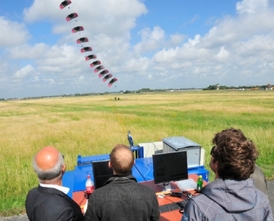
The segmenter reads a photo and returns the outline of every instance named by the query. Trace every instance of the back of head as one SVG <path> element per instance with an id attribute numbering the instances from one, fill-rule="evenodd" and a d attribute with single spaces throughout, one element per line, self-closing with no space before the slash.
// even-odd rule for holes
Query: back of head
<path id="1" fill-rule="evenodd" d="M 120 175 L 126 175 L 130 173 L 134 163 L 134 155 L 131 149 L 127 146 L 123 144 L 117 144 L 113 149 L 110 154 L 110 160 L 111 166 L 115 174 Z"/>
<path id="2" fill-rule="evenodd" d="M 37 153 L 33 159 L 33 166 L 34 170 L 37 174 L 38 177 L 40 181 L 48 181 L 52 180 L 56 178 L 60 178 L 61 179 L 62 172 L 64 167 L 64 160 L 62 155 L 56 148 L 49 146 L 42 148 L 38 153 Z"/>
<path id="3" fill-rule="evenodd" d="M 213 143 L 217 145 L 214 152 L 214 157 L 218 162 L 218 174 L 220 178 L 225 179 L 244 180 L 249 178 L 251 173 L 254 171 L 255 166 L 255 162 L 258 156 L 258 153 L 255 146 L 252 141 L 245 137 L 241 130 L 239 130 L 232 128 L 230 128 L 217 133 L 213 139 Z"/>

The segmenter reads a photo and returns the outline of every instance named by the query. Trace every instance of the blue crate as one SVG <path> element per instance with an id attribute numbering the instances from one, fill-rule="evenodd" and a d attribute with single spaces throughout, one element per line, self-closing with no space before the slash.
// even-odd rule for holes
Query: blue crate
<path id="1" fill-rule="evenodd" d="M 93 161 L 96 161 L 109 160 L 109 154 L 100 154 L 102 155 L 87 156 L 83 157 L 80 155 L 78 155 L 77 160 L 77 166 L 91 165 Z"/>
<path id="2" fill-rule="evenodd" d="M 204 168 L 204 166 L 198 166 L 196 167 L 188 168 L 188 174 L 195 174 L 199 175 L 197 176 L 202 175 L 204 181 L 205 180 L 207 183 L 208 181 L 209 175 L 209 171 Z"/>

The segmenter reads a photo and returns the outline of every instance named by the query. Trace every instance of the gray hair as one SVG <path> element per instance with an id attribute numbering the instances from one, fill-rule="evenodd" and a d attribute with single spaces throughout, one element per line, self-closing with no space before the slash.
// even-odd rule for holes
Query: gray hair
<path id="1" fill-rule="evenodd" d="M 33 168 L 37 175 L 40 180 L 51 180 L 60 176 L 62 172 L 62 167 L 64 164 L 64 159 L 62 154 L 60 152 L 58 155 L 58 161 L 55 166 L 47 170 L 43 170 L 39 168 L 36 162 L 35 157 L 33 159 Z"/>

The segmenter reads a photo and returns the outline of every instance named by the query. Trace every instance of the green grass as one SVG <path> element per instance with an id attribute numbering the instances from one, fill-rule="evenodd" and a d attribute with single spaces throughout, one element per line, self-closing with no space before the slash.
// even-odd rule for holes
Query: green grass
<path id="1" fill-rule="evenodd" d="M 36 100 L 8 101 L 0 102 L 0 124 L 1 150 L 0 159 L 1 163 L 0 176 L 0 215 L 12 215 L 24 212 L 24 205 L 25 197 L 29 189 L 37 186 L 38 181 L 31 166 L 32 157 L 38 150 L 47 145 L 53 145 L 64 154 L 68 170 L 74 169 L 78 153 L 85 156 L 105 153 L 109 153 L 113 146 L 118 143 L 128 143 L 126 135 L 129 129 L 132 133 L 136 144 L 154 141 L 158 141 L 171 136 L 184 136 L 200 144 L 208 152 L 212 145 L 211 141 L 215 133 L 223 129 L 230 127 L 240 128 L 256 145 L 260 153 L 257 162 L 265 173 L 268 179 L 274 179 L 274 150 L 272 146 L 274 131 L 274 91 L 201 91 L 197 92 L 156 93 L 142 94 L 124 94 L 118 95 L 121 100 L 114 100 L 117 95 L 107 95 L 84 97 L 40 99 Z M 209 157 L 207 153 L 205 165 L 208 169 Z"/>

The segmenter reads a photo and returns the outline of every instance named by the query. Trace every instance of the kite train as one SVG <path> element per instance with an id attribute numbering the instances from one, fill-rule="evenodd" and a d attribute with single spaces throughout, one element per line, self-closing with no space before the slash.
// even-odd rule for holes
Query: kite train
<path id="1" fill-rule="evenodd" d="M 94 68 L 94 72 L 97 74 L 98 73 L 98 78 L 103 78 L 102 81 L 105 82 L 109 79 L 108 87 L 111 87 L 118 79 L 111 74 L 109 72 L 101 63 L 101 61 L 97 60 L 93 60 L 97 58 L 98 57 L 94 54 L 90 54 L 84 57 L 86 61 L 90 61 L 91 59 L 90 68 Z M 66 17 L 66 21 L 69 22 L 72 20 L 78 21 L 75 19 L 78 18 L 78 13 L 74 12 L 69 14 Z M 61 2 L 60 6 L 59 6 L 61 10 L 67 7 L 70 9 L 69 5 L 73 2 L 70 0 L 66 0 Z M 73 34 L 78 33 L 84 31 L 84 27 L 82 26 L 75 26 L 71 31 Z M 86 37 L 81 37 L 76 40 L 76 44 L 80 44 L 89 42 L 89 39 Z M 81 44 L 81 46 L 80 53 L 92 52 L 92 47 L 88 46 L 83 47 Z"/>

